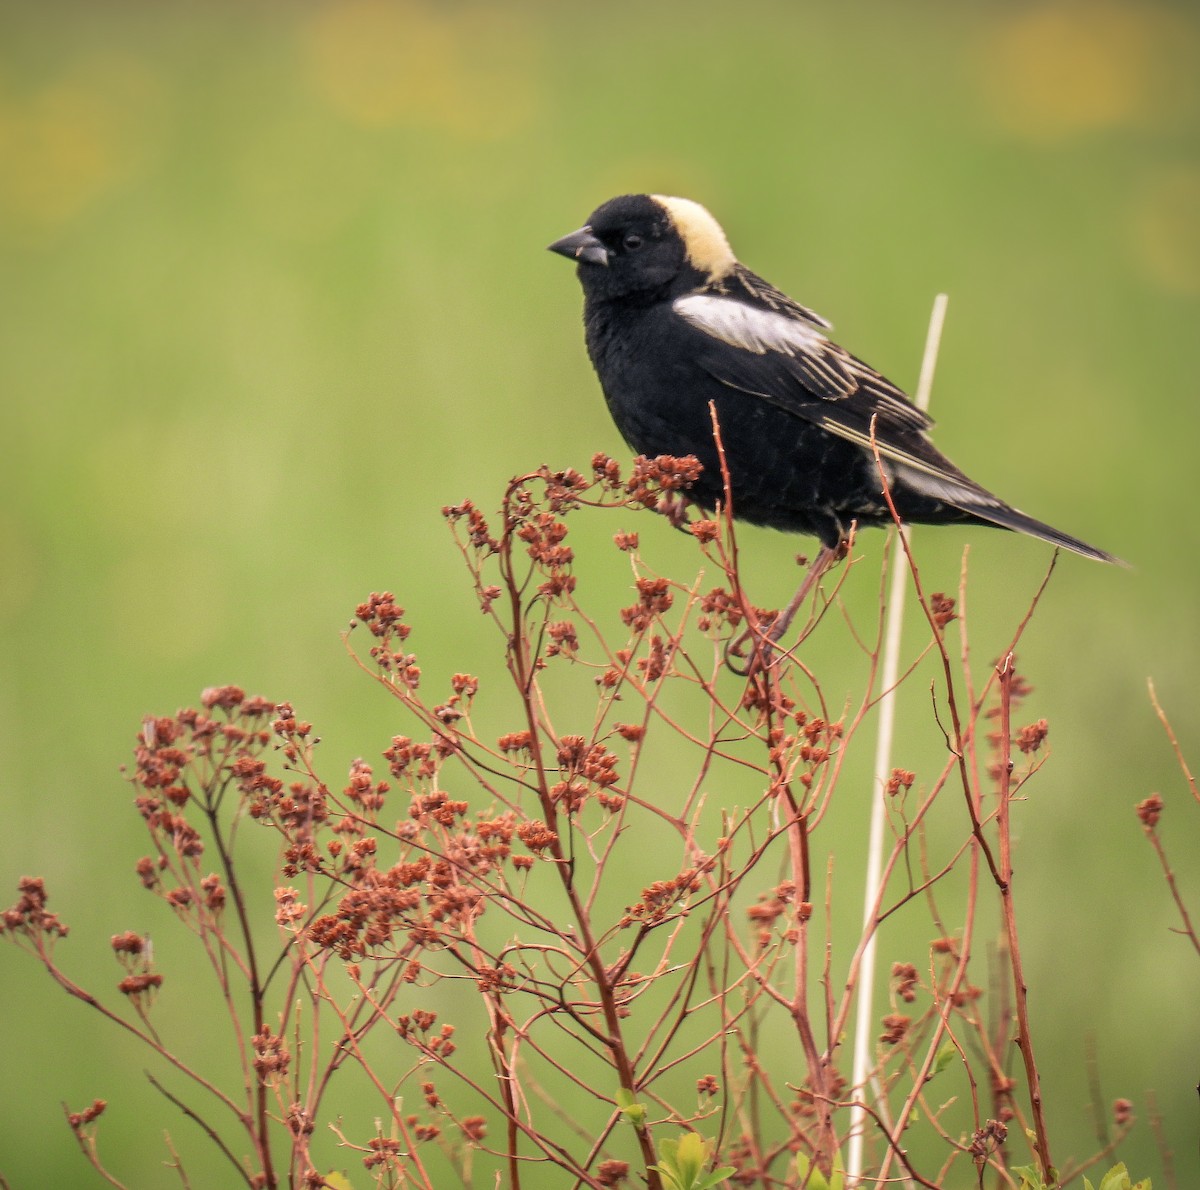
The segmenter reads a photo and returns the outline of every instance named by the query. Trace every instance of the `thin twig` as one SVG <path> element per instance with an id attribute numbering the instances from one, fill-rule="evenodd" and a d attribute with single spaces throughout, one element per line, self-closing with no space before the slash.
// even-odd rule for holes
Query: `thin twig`
<path id="1" fill-rule="evenodd" d="M 1013 981 L 1017 1022 L 1017 1044 L 1024 1063 L 1034 1123 L 1034 1142 L 1044 1181 L 1052 1186 L 1058 1178 L 1051 1159 L 1038 1069 L 1034 1055 L 1028 1010 L 1028 989 L 1025 982 L 1017 929 L 1012 884 L 1013 878 L 1010 819 L 1011 777 L 1011 723 L 1010 719 L 1012 684 L 1015 671 L 1013 653 L 1008 651 L 997 667 L 1000 694 L 999 751 L 1000 784 L 997 823 L 999 838 L 1001 873 L 1000 889 Z"/>
<path id="2" fill-rule="evenodd" d="M 148 1071 L 144 1071 L 145 1076 L 153 1087 L 166 1099 L 181 1111 L 183 1115 L 195 1122 L 209 1139 L 237 1170 L 240 1178 L 248 1187 L 254 1184 L 239 1160 L 222 1139 L 220 1133 L 194 1110 L 177 1096 L 167 1089 Z"/>
<path id="3" fill-rule="evenodd" d="M 1152 705 L 1163 727 L 1174 752 L 1180 768 L 1189 786 L 1195 800 L 1200 803 L 1200 788 L 1195 777 L 1191 772 L 1170 722 L 1158 700 L 1155 686 L 1152 679 L 1148 679 L 1147 684 Z"/>

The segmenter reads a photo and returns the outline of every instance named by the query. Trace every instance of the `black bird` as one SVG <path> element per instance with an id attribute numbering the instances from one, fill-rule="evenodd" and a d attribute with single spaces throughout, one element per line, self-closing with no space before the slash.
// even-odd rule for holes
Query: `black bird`
<path id="1" fill-rule="evenodd" d="M 642 455 L 696 455 L 704 470 L 689 495 L 709 510 L 725 497 L 709 406 L 713 402 L 729 469 L 732 512 L 739 520 L 819 537 L 822 546 L 803 591 L 836 559 L 853 526 L 891 524 L 872 447 L 873 436 L 898 514 L 905 522 L 986 524 L 1016 530 L 1099 561 L 1118 559 L 1013 508 L 969 478 L 935 448 L 927 433 L 933 423 L 896 385 L 827 338 L 830 324 L 756 275 L 737 260 L 721 227 L 703 206 L 686 198 L 628 194 L 595 209 L 584 227 L 550 244 L 549 249 L 576 261 L 583 290 L 587 348 L 617 427 L 628 444 Z"/>

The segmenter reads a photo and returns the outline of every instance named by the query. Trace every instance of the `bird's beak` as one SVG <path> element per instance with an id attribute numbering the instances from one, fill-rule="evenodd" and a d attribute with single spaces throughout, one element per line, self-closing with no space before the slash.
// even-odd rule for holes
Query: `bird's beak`
<path id="1" fill-rule="evenodd" d="M 549 250 L 583 263 L 605 265 L 609 264 L 609 253 L 607 248 L 592 232 L 590 227 L 586 226 L 565 236 L 548 246 Z"/>

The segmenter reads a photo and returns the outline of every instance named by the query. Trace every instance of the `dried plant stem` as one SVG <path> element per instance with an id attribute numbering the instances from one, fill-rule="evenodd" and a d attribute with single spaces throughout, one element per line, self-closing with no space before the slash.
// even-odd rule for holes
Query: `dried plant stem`
<path id="1" fill-rule="evenodd" d="M 507 528 L 500 547 L 501 572 L 510 598 L 511 622 L 507 663 L 524 705 L 536 778 L 536 788 L 546 826 L 554 833 L 549 847 L 575 924 L 582 961 L 594 980 L 605 1027 L 604 1041 L 621 1087 L 636 1099 L 641 1089 L 624 1036 L 613 981 L 592 931 L 591 917 L 574 881 L 575 859 L 563 845 L 562 827 L 571 832 L 570 813 L 560 815 L 550 791 L 552 782 L 543 752 L 541 726 L 534 694 L 536 668 L 531 657 L 529 637 L 523 632 L 522 583 L 512 567 L 513 535 Z M 647 1174 L 647 1190 L 661 1190 L 661 1178 L 655 1168 L 656 1154 L 651 1133 L 644 1120 L 632 1123 Z M 520 1190 L 520 1168 L 515 1151 L 508 1154 L 512 1190 Z"/>
<path id="2" fill-rule="evenodd" d="M 780 764 L 775 761 L 776 781 L 787 802 L 790 816 L 786 826 L 792 876 L 797 893 L 795 901 L 794 995 L 787 1007 L 796 1028 L 805 1056 L 813 1102 L 817 1117 L 815 1156 L 818 1167 L 827 1177 L 832 1173 L 838 1146 L 833 1120 L 833 1101 L 829 1055 L 820 1052 L 813 1029 L 808 1004 L 808 925 L 811 918 L 811 878 L 807 816 L 803 807 L 797 802 Z M 710 401 L 709 410 L 726 498 L 725 515 L 732 541 L 733 512 L 730 475 L 715 404 Z M 752 665 L 749 679 L 751 683 L 760 683 L 766 688 L 770 719 L 782 704 L 779 667 L 765 665 L 756 669 Z M 763 647 L 763 642 L 756 642 L 755 649 Z"/>
<path id="3" fill-rule="evenodd" d="M 1180 916 L 1183 928 L 1177 931 L 1187 937 L 1195 950 L 1200 954 L 1200 939 L 1193 924 L 1185 902 L 1179 889 L 1175 874 L 1155 827 L 1150 825 L 1144 825 L 1143 830 L 1149 839 L 1154 850 L 1173 901 Z"/>
<path id="4" fill-rule="evenodd" d="M 240 1179 L 249 1187 L 253 1187 L 253 1182 L 236 1156 L 224 1141 L 218 1131 L 196 1111 L 162 1085 L 148 1070 L 146 1076 L 151 1085 L 166 1099 L 176 1107 L 188 1118 L 194 1121 L 223 1155 L 227 1158 L 237 1171 Z"/>
<path id="5" fill-rule="evenodd" d="M 848 1147 L 855 1186 L 1013 1185 L 1001 1123 L 1034 1139 L 1036 1165 L 1054 1180 L 1030 1035 L 1011 887 L 1010 801 L 1042 764 L 1034 759 L 1010 776 L 1011 706 L 1023 693 L 1011 657 L 1047 583 L 1036 592 L 1000 664 L 971 678 L 965 624 L 952 662 L 944 635 L 955 601 L 925 594 L 906 533 L 891 538 L 867 625 L 838 594 L 849 563 L 812 600 L 802 640 L 833 606 L 860 653 L 855 695 L 832 703 L 813 668 L 758 628 L 756 660 L 740 682 L 727 676 L 730 636 L 773 621 L 751 604 L 740 575 L 721 428 L 712 414 L 726 499 L 688 525 L 721 586 L 656 574 L 631 531 L 613 534 L 631 569 L 638 602 L 619 610 L 618 636 L 579 599 L 566 517 L 576 509 L 659 511 L 678 524 L 697 460 L 638 459 L 629 480 L 607 455 L 592 458 L 593 476 L 544 468 L 511 481 L 496 525 L 470 501 L 445 509 L 483 610 L 501 633 L 508 672 L 471 723 L 479 677 L 455 672 L 445 702 L 420 692 L 421 670 L 395 596 L 376 592 L 354 614 L 372 638 L 354 657 L 397 700 L 420 734 L 391 736 L 385 776 L 359 758 L 340 794 L 316 772 L 313 728 L 292 709 L 229 686 L 205 689 L 201 706 L 144 720 L 135 751 L 135 807 L 153 842 L 136 871 L 212 965 L 239 1062 L 223 1092 L 167 1048 L 150 1019 L 160 973 L 147 938 L 128 931 L 111 939 L 129 1002 L 120 1019 L 55 965 L 54 945 L 68 934 L 39 877 L 21 878 L 17 903 L 0 912 L 0 934 L 35 955 L 60 986 L 143 1040 L 173 1078 L 151 1083 L 238 1168 L 242 1183 L 278 1187 L 322 1180 L 323 1100 L 335 1073 L 350 1075 L 376 1101 L 374 1130 L 356 1137 L 329 1123 L 336 1144 L 361 1156 L 374 1186 L 422 1186 L 489 1183 L 516 1190 L 555 1168 L 575 1190 L 635 1182 L 646 1190 L 677 1184 L 678 1130 L 698 1132 L 707 1164 L 730 1164 L 740 1185 L 840 1185 Z M 880 705 L 870 891 L 844 974 L 833 856 L 821 831 L 852 744 Z M 893 695 L 929 659 L 937 671 L 933 718 L 946 747 L 923 780 L 891 764 Z M 1007 968 L 993 989 L 1004 1028 L 990 1036 L 972 979 L 988 864 L 1001 898 Z M 893 1008 L 871 1009 L 876 932 L 916 913 L 933 924 L 927 963 L 898 961 L 888 982 Z M 249 863 L 235 846 L 251 822 L 277 832 L 275 942 L 250 897 Z M 1000 699 L 1002 780 L 981 777 L 982 718 Z M 67 1119 L 86 1158 L 104 1178 L 94 1125 L 107 1104 L 99 1099 Z M 907 570 L 929 632 L 899 661 Z M 931 811 L 961 789 L 970 816 L 948 840 L 930 829 Z M 851 1085 L 835 1060 L 851 1027 L 862 1055 Z M 1012 1034 L 1025 1060 L 1033 1106 L 1014 1094 Z M 178 1071 L 214 1096 L 215 1108 L 170 1084 Z M 192 1179 L 168 1135 L 168 1167 L 186 1190 Z M 966 1093 L 932 1081 L 958 1059 Z M 1094 1164 L 1121 1140 L 1133 1114 L 1123 1111 Z M 933 328 L 920 391 L 927 394 L 937 343 Z M 1138 812 L 1152 828 L 1162 805 L 1156 794 Z M 630 872 L 642 890 L 631 905 Z"/>
<path id="6" fill-rule="evenodd" d="M 1200 940 L 1180 890 L 1172 867 L 1157 831 L 1156 820 L 1143 817 L 1143 829 L 1154 850 L 1173 901 L 1180 916 L 1183 934 L 1187 937 L 1195 950 L 1200 954 Z M 1186 762 L 1181 748 L 1165 712 L 1159 703 L 1153 681 L 1148 681 L 1149 694 L 1153 708 L 1162 725 L 1175 754 L 1177 762 L 1194 797 L 1200 800 L 1200 789 Z"/>
<path id="7" fill-rule="evenodd" d="M 879 720 L 864 896 L 863 931 L 869 935 L 864 948 L 859 976 L 851 1086 L 864 1088 L 872 1063 L 871 1052 L 872 1020 L 876 949 L 876 918 L 883 864 L 883 845 L 886 814 L 884 787 L 890 774 L 895 715 L 895 694 L 898 678 L 907 573 L 897 557 L 891 570 L 879 709 Z M 922 412 L 928 409 L 939 347 L 949 298 L 945 293 L 936 295 L 932 309 L 915 401 Z M 867 1123 L 866 1108 L 857 1105 L 852 1109 L 847 1161 L 847 1173 L 850 1185 L 855 1186 L 863 1171 L 864 1136 Z M 877 1101 L 882 1093 L 877 1080 L 872 1080 L 872 1088 Z M 909 530 L 901 527 L 898 532 L 905 535 Z"/>
<path id="8" fill-rule="evenodd" d="M 229 846 L 221 830 L 218 815 L 220 795 L 203 807 L 221 862 L 222 869 L 237 913 L 238 926 L 243 942 L 253 1017 L 253 1028 L 256 1035 L 262 1032 L 266 1021 L 264 1010 L 265 986 L 260 977 L 254 936 L 238 874 Z M 241 1049 L 247 1097 L 252 1103 L 252 1122 L 247 1125 L 260 1160 L 265 1187 L 275 1187 L 277 1183 L 270 1140 L 270 1116 L 268 1090 L 265 1080 L 255 1077 L 253 1070 L 246 1065 L 246 1047 L 242 1044 Z M 241 1033 L 241 1018 L 237 1012 L 231 1010 L 230 1017 L 236 1030 Z M 227 981 L 221 978 L 222 985 L 227 988 Z M 220 975 L 223 969 L 214 964 Z"/>
<path id="9" fill-rule="evenodd" d="M 1148 690 L 1152 705 L 1164 729 L 1175 755 L 1180 768 L 1187 782 L 1195 800 L 1200 804 L 1200 788 L 1195 777 L 1189 769 L 1175 733 L 1165 713 L 1158 700 L 1153 680 L 1147 680 Z"/>
<path id="10" fill-rule="evenodd" d="M 141 1041 L 150 1049 L 188 1078 L 211 1094 L 230 1111 L 239 1122 L 244 1123 L 245 1117 L 234 1100 L 188 1065 L 183 1059 L 169 1049 L 150 1032 L 142 1030 L 102 1003 L 94 996 L 70 979 L 55 963 L 47 949 L 39 947 L 34 950 L 50 977 L 71 996 L 79 1000 L 97 1011 L 103 1016 Z"/>
<path id="11" fill-rule="evenodd" d="M 1152 1090 L 1148 1090 L 1146 1095 L 1149 1123 L 1155 1139 L 1163 1169 L 1167 1190 L 1178 1190 L 1174 1167 L 1173 1154 L 1168 1142 L 1157 1102 L 1157 1097 Z"/>
<path id="12" fill-rule="evenodd" d="M 71 1131 L 85 1159 L 102 1179 L 109 1185 L 119 1190 L 129 1190 L 128 1186 L 114 1176 L 103 1166 L 98 1153 L 94 1135 L 86 1133 L 81 1129 L 72 1127 Z M 67 1104 L 62 1103 L 63 1114 L 70 1120 L 71 1112 Z"/>
<path id="13" fill-rule="evenodd" d="M 997 818 L 1001 874 L 1000 892 L 1014 988 L 1017 1031 L 1016 1043 L 1021 1053 L 1026 1073 L 1035 1132 L 1034 1145 L 1046 1184 L 1053 1185 L 1057 1179 L 1050 1153 L 1039 1074 L 1034 1056 L 1028 1012 L 1027 986 L 1025 982 L 1017 929 L 1012 884 L 1013 871 L 1012 866 L 1010 820 L 1011 774 L 1011 687 L 1015 672 L 1014 655 L 1010 649 L 998 664 L 1000 723 L 1000 786 Z"/>
<path id="14" fill-rule="evenodd" d="M 979 848 L 972 847 L 968 855 L 969 872 L 967 902 L 964 915 L 963 934 L 955 960 L 954 973 L 941 995 L 935 1027 L 926 1046 L 925 1058 L 912 1080 L 912 1086 L 893 1122 L 889 1134 L 893 1143 L 885 1153 L 878 1174 L 880 1184 L 886 1183 L 895 1153 L 902 1152 L 900 1145 L 928 1081 L 944 1036 L 950 1031 L 950 1016 L 954 1010 L 956 997 L 966 979 L 971 950 L 970 941 L 973 934 L 978 905 L 979 863 Z"/>

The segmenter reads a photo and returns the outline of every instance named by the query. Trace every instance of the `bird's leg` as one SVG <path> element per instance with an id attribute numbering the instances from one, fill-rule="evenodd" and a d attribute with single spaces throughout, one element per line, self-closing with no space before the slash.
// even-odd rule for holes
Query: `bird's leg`
<path id="1" fill-rule="evenodd" d="M 811 563 L 796 593 L 783 611 L 772 624 L 764 639 L 757 644 L 749 665 L 744 669 L 739 668 L 732 659 L 742 660 L 746 657 L 742 650 L 747 640 L 753 636 L 753 630 L 747 627 L 726 649 L 726 665 L 739 676 L 748 677 L 771 664 L 772 647 L 787 631 L 800 608 L 806 600 L 819 580 L 836 562 L 845 556 L 849 545 L 849 540 L 844 538 L 832 547 L 823 544 L 815 559 Z"/>
<path id="2" fill-rule="evenodd" d="M 816 557 L 810 565 L 798 590 L 782 613 L 776 618 L 768 634 L 768 640 L 773 643 L 778 641 L 787 631 L 798 610 L 803 604 L 818 580 L 839 560 L 845 557 L 848 547 L 848 541 L 842 538 L 834 548 L 823 545 Z"/>
<path id="3" fill-rule="evenodd" d="M 692 502 L 682 493 L 663 492 L 655 506 L 655 510 L 666 517 L 673 527 L 688 532 L 689 514 Z"/>

